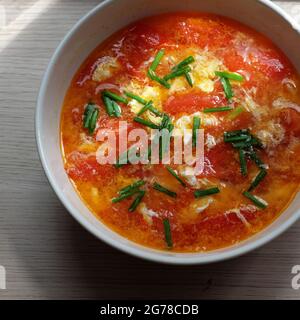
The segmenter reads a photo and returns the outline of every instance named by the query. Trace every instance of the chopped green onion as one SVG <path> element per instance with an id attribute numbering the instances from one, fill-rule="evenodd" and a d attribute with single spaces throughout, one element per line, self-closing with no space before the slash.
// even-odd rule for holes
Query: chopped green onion
<path id="1" fill-rule="evenodd" d="M 252 182 L 248 190 L 249 191 L 251 191 L 258 186 L 260 182 L 264 179 L 267 174 L 267 171 L 265 169 L 261 169 L 261 170 Z"/>
<path id="2" fill-rule="evenodd" d="M 160 49 L 162 50 L 159 50 L 154 59 L 149 69 L 153 71 L 155 71 L 157 68 L 164 54 L 164 49 Z"/>
<path id="3" fill-rule="evenodd" d="M 216 75 L 222 78 L 226 78 L 232 80 L 239 81 L 243 81 L 244 79 L 244 78 L 241 74 L 234 72 L 229 72 L 225 71 L 221 72 L 218 71 L 214 73 L 216 74 Z"/>
<path id="4" fill-rule="evenodd" d="M 249 129 L 240 129 L 242 130 L 237 130 L 225 132 L 224 135 L 225 136 L 226 134 L 226 137 L 231 137 L 243 134 L 249 135 L 250 133 Z"/>
<path id="5" fill-rule="evenodd" d="M 173 71 L 165 76 L 164 77 L 163 79 L 166 81 L 167 81 L 186 74 L 187 73 L 191 71 L 191 69 L 188 65 L 187 67 L 185 67 L 181 69 L 179 69 L 175 71 Z"/>
<path id="6" fill-rule="evenodd" d="M 159 83 L 169 89 L 170 88 L 170 84 L 168 82 L 156 75 L 155 71 L 157 68 L 164 54 L 164 50 L 162 48 L 156 55 L 154 59 L 154 60 L 150 66 L 147 73 L 150 78 L 155 81 Z"/>
<path id="7" fill-rule="evenodd" d="M 141 115 L 148 110 L 150 111 L 157 116 L 161 117 L 160 116 L 163 114 L 152 105 L 153 101 L 150 101 L 146 103 L 144 107 L 140 109 L 140 111 L 136 114 L 139 116 Z"/>
<path id="8" fill-rule="evenodd" d="M 119 158 L 114 165 L 117 168 L 119 168 L 126 164 L 128 164 L 128 154 L 130 149 L 127 150 L 123 153 L 121 154 Z M 124 162 L 126 163 L 123 163 Z"/>
<path id="9" fill-rule="evenodd" d="M 169 219 L 165 218 L 163 221 L 164 228 L 165 238 L 168 248 L 172 248 L 173 247 L 173 243 L 172 239 L 171 230 Z"/>
<path id="10" fill-rule="evenodd" d="M 265 164 L 263 162 L 259 157 L 255 151 L 254 152 L 252 145 L 247 151 L 249 155 L 251 160 L 255 162 L 255 163 L 258 167 L 263 169 L 265 168 Z"/>
<path id="11" fill-rule="evenodd" d="M 123 188 L 119 191 L 119 194 L 123 194 L 135 189 L 139 188 L 139 187 L 144 185 L 146 182 L 142 180 L 139 180 L 135 182 L 134 183 L 127 186 Z"/>
<path id="12" fill-rule="evenodd" d="M 187 81 L 190 86 L 193 87 L 193 82 L 191 77 L 189 73 L 191 71 L 189 67 L 189 69 L 185 69 L 185 67 L 189 64 L 194 62 L 195 60 L 193 56 L 189 56 L 182 61 L 171 69 L 171 74 L 179 70 L 185 70 L 184 74 Z"/>
<path id="13" fill-rule="evenodd" d="M 150 111 L 157 116 L 162 116 L 162 113 L 154 107 L 153 106 L 151 103 L 148 109 L 150 110 L 148 111 Z"/>
<path id="14" fill-rule="evenodd" d="M 160 129 L 160 126 L 157 125 L 151 122 L 139 117 L 134 117 L 133 121 L 134 119 L 134 121 L 144 125 L 153 129 Z"/>
<path id="15" fill-rule="evenodd" d="M 232 136 L 227 136 L 225 131 L 224 136 L 224 142 L 231 142 L 244 141 L 248 139 L 249 139 L 249 135 L 245 134 L 243 134 Z"/>
<path id="16" fill-rule="evenodd" d="M 220 191 L 218 187 L 214 187 L 209 189 L 203 190 L 196 190 L 194 193 L 195 198 L 205 197 L 203 196 L 205 196 L 219 193 Z"/>
<path id="17" fill-rule="evenodd" d="M 191 88 L 192 86 L 193 88 L 193 81 L 191 77 L 189 72 L 186 72 L 185 75 L 185 77 L 187 81 Z"/>
<path id="18" fill-rule="evenodd" d="M 127 191 L 129 192 L 123 193 L 118 197 L 112 199 L 112 203 L 116 203 L 121 201 L 132 196 L 133 195 L 141 191 L 139 190 L 135 188 L 136 189 L 134 189 Z"/>
<path id="19" fill-rule="evenodd" d="M 171 69 L 173 71 L 177 71 L 175 70 L 181 69 L 189 64 L 194 62 L 195 60 L 193 56 L 190 56 L 188 57 L 183 60 L 178 64 Z"/>
<path id="20" fill-rule="evenodd" d="M 234 148 L 247 148 L 251 146 L 255 146 L 259 148 L 263 147 L 262 146 L 262 144 L 260 140 L 252 135 L 250 135 L 243 141 L 237 142 L 232 144 Z"/>
<path id="21" fill-rule="evenodd" d="M 171 191 L 168 189 L 155 182 L 153 185 L 153 188 L 156 190 L 166 194 L 166 195 L 170 195 L 168 196 L 175 198 L 177 197 L 177 194 L 175 192 Z"/>
<path id="22" fill-rule="evenodd" d="M 107 90 L 104 90 L 103 93 L 104 96 L 108 97 L 113 100 L 116 101 L 126 104 L 128 103 L 128 100 L 127 99 L 112 92 Z"/>
<path id="23" fill-rule="evenodd" d="M 252 135 L 251 136 L 251 140 L 252 146 L 256 146 L 258 148 L 263 148 L 263 144 L 262 143 L 256 136 Z"/>
<path id="24" fill-rule="evenodd" d="M 245 141 L 235 142 L 237 143 L 232 143 L 232 146 L 237 149 L 244 148 L 246 148 L 252 145 L 251 141 L 251 137 L 250 140 L 248 137 Z"/>
<path id="25" fill-rule="evenodd" d="M 228 79 L 228 78 L 221 77 L 220 80 L 224 90 L 226 98 L 229 100 L 234 96 L 231 85 Z"/>
<path id="26" fill-rule="evenodd" d="M 238 107 L 234 109 L 228 116 L 229 119 L 232 120 L 233 120 L 238 117 L 241 113 L 245 111 L 246 110 L 242 107 Z"/>
<path id="27" fill-rule="evenodd" d="M 197 130 L 201 129 L 200 128 L 200 123 L 201 121 L 199 117 L 195 116 L 193 118 L 192 138 L 192 146 L 195 147 L 196 147 L 197 141 Z"/>
<path id="28" fill-rule="evenodd" d="M 204 113 L 219 112 L 228 111 L 233 110 L 233 108 L 229 106 L 224 106 L 224 107 L 208 108 L 203 110 Z"/>
<path id="29" fill-rule="evenodd" d="M 245 191 L 244 193 L 243 191 L 243 195 L 249 199 L 258 207 L 264 209 L 266 208 L 268 204 L 262 199 L 261 199 L 254 195 L 249 192 Z"/>
<path id="30" fill-rule="evenodd" d="M 171 85 L 166 81 L 162 78 L 161 78 L 155 74 L 155 72 L 151 69 L 149 69 L 147 73 L 150 78 L 154 81 L 158 82 L 159 83 L 168 89 L 170 89 Z"/>
<path id="31" fill-rule="evenodd" d="M 232 143 L 232 146 L 235 148 L 247 148 L 251 146 L 261 146 L 260 141 L 251 135 L 250 135 L 243 141 L 236 142 Z"/>
<path id="32" fill-rule="evenodd" d="M 147 105 L 147 101 L 141 97 L 138 96 L 133 93 L 129 92 L 125 92 L 125 95 L 128 96 L 128 97 L 133 99 L 140 103 L 145 105 L 146 103 Z"/>
<path id="33" fill-rule="evenodd" d="M 146 103 L 140 110 L 137 114 L 139 116 L 141 115 L 149 109 L 153 102 L 154 101 L 150 101 Z"/>
<path id="34" fill-rule="evenodd" d="M 129 208 L 128 211 L 131 212 L 135 211 L 135 210 L 140 203 L 145 194 L 145 191 L 139 191 L 139 193 Z"/>
<path id="35" fill-rule="evenodd" d="M 170 117 L 166 114 L 163 114 L 163 117 L 161 122 L 160 129 L 165 129 L 165 128 L 169 130 L 169 131 L 173 131 L 168 129 L 170 129 L 171 121 Z"/>
<path id="36" fill-rule="evenodd" d="M 109 116 L 114 116 L 114 108 L 112 102 L 112 101 L 109 97 L 105 96 L 102 94 L 103 103 L 104 103 L 106 109 L 106 113 L 107 112 Z"/>
<path id="37" fill-rule="evenodd" d="M 170 174 L 174 176 L 181 184 L 182 186 L 186 186 L 185 182 L 181 179 L 175 171 L 175 169 L 174 171 L 171 167 L 167 166 L 166 167 Z"/>
<path id="38" fill-rule="evenodd" d="M 113 112 L 116 117 L 120 117 L 121 115 L 121 109 L 119 105 L 114 101 L 113 100 L 111 101 L 113 108 Z"/>
<path id="39" fill-rule="evenodd" d="M 95 104 L 91 103 L 88 103 L 86 107 L 84 112 L 83 125 L 84 128 L 89 128 L 90 122 L 94 111 L 96 107 L 95 108 Z"/>
<path id="40" fill-rule="evenodd" d="M 169 123 L 167 127 L 168 131 L 171 132 L 172 132 L 173 128 L 174 130 L 174 125 L 171 123 Z"/>
<path id="41" fill-rule="evenodd" d="M 97 119 L 98 119 L 99 111 L 98 109 L 95 109 L 93 112 L 92 116 L 90 120 L 89 128 L 89 132 L 91 135 L 94 131 L 96 127 Z"/>
<path id="42" fill-rule="evenodd" d="M 246 152 L 242 149 L 240 149 L 239 152 L 239 156 L 241 172 L 242 175 L 245 176 L 247 175 L 247 163 L 245 153 Z"/>
<path id="43" fill-rule="evenodd" d="M 129 92 L 125 92 L 125 96 L 126 95 L 131 98 L 144 105 L 144 107 L 139 111 L 137 115 L 141 115 L 142 114 L 146 111 L 149 110 L 154 114 L 158 116 L 161 116 L 161 112 L 152 106 L 153 101 L 147 101 L 141 97 L 138 96 L 133 93 Z"/>

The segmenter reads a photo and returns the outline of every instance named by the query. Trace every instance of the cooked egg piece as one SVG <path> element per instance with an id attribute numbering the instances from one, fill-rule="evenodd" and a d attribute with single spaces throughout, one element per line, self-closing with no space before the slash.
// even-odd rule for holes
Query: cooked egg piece
<path id="1" fill-rule="evenodd" d="M 100 82 L 109 78 L 120 68 L 120 64 L 118 62 L 116 58 L 108 56 L 101 58 L 92 76 L 92 80 Z"/>

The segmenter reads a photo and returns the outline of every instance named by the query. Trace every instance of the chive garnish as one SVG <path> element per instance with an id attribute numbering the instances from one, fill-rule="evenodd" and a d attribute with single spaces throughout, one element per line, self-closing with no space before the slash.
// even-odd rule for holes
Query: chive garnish
<path id="1" fill-rule="evenodd" d="M 120 196 L 112 199 L 112 203 L 116 203 L 121 201 L 139 192 L 140 191 L 136 188 L 134 189 L 128 191 L 128 192 L 120 194 Z"/>
<path id="2" fill-rule="evenodd" d="M 186 71 L 185 76 L 187 81 L 190 86 L 193 87 L 193 81 L 189 73 L 187 72 Z"/>
<path id="3" fill-rule="evenodd" d="M 140 203 L 145 194 L 145 191 L 141 190 L 138 193 L 137 197 L 134 200 L 128 210 L 130 212 L 136 211 L 135 210 Z"/>
<path id="4" fill-rule="evenodd" d="M 156 75 L 155 71 L 157 68 L 164 54 L 164 50 L 162 48 L 156 55 L 153 62 L 152 63 L 149 68 L 147 73 L 150 78 L 155 81 L 159 83 L 169 89 L 171 87 L 169 83 L 162 78 Z"/>
<path id="5" fill-rule="evenodd" d="M 171 132 L 173 128 L 173 125 L 172 125 L 170 117 L 166 114 L 163 114 L 163 117 L 161 122 L 160 129 L 167 129 Z"/>
<path id="6" fill-rule="evenodd" d="M 157 76 L 153 70 L 149 69 L 147 73 L 150 78 L 154 81 L 155 81 L 162 85 L 168 89 L 170 89 L 171 85 L 165 80 L 164 79 L 159 77 L 160 76 Z"/>
<path id="7" fill-rule="evenodd" d="M 249 187 L 248 191 L 251 191 L 258 186 L 260 182 L 264 179 L 267 174 L 267 171 L 265 169 L 261 169 L 260 171 L 251 183 L 250 187 Z"/>
<path id="8" fill-rule="evenodd" d="M 240 139 L 240 141 L 237 140 L 235 140 L 239 142 L 233 142 L 232 145 L 233 147 L 238 149 L 241 148 L 247 148 L 251 146 L 254 146 L 260 148 L 262 147 L 262 144 L 259 139 L 255 137 L 252 135 L 250 135 L 244 139 L 241 138 L 243 137 L 241 134 Z M 229 138 L 233 141 L 233 138 Z M 236 136 L 235 139 L 238 139 Z M 242 139 L 244 141 L 241 141 Z"/>
<path id="9" fill-rule="evenodd" d="M 86 107 L 84 112 L 83 123 L 83 127 L 88 129 L 88 130 L 91 135 L 94 131 L 95 130 L 98 117 L 99 113 L 99 109 L 93 103 L 89 103 Z"/>
<path id="10" fill-rule="evenodd" d="M 250 136 L 243 134 L 234 136 L 230 136 L 228 137 L 227 138 L 226 133 L 224 133 L 224 142 L 231 142 L 244 141 L 250 138 L 248 137 Z"/>
<path id="11" fill-rule="evenodd" d="M 267 203 L 265 203 L 265 201 L 261 199 L 247 191 L 243 192 L 243 195 L 249 199 L 258 207 L 264 209 L 267 207 Z"/>
<path id="12" fill-rule="evenodd" d="M 173 71 L 165 76 L 164 77 L 163 79 L 166 81 L 173 79 L 180 76 L 184 75 L 192 70 L 191 69 L 188 65 L 187 67 L 185 67 L 181 69 L 179 69 L 175 71 Z"/>
<path id="13" fill-rule="evenodd" d="M 226 98 L 229 100 L 234 96 L 230 82 L 228 79 L 228 78 L 221 77 L 220 80 L 224 90 Z"/>
<path id="14" fill-rule="evenodd" d="M 114 94 L 108 91 L 103 91 L 102 94 L 102 99 L 106 109 L 106 111 L 110 117 L 111 116 L 120 117 L 121 115 L 121 109 L 120 107 L 115 100 L 116 99 L 112 99 L 111 94 L 115 95 Z"/>
<path id="15" fill-rule="evenodd" d="M 134 183 L 127 186 L 121 189 L 118 193 L 120 194 L 124 194 L 128 192 L 138 188 L 146 183 L 146 182 L 142 180 L 139 180 L 135 182 Z"/>
<path id="16" fill-rule="evenodd" d="M 241 172 L 242 175 L 245 176 L 247 175 L 247 163 L 245 155 L 245 151 L 242 149 L 240 149 L 239 152 L 239 156 Z"/>
<path id="17" fill-rule="evenodd" d="M 224 106 L 224 107 L 208 108 L 204 109 L 203 112 L 206 113 L 218 112 L 229 111 L 233 110 L 233 108 L 229 106 Z"/>
<path id="18" fill-rule="evenodd" d="M 170 223 L 168 218 L 165 218 L 163 221 L 164 230 L 165 236 L 165 240 L 167 244 L 168 248 L 172 248 L 173 247 L 173 243 L 172 239 Z"/>
<path id="19" fill-rule="evenodd" d="M 139 116 L 141 115 L 149 109 L 153 102 L 152 101 L 148 101 L 140 110 L 137 114 Z"/>
<path id="20" fill-rule="evenodd" d="M 121 189 L 118 193 L 121 196 L 112 199 L 112 202 L 115 203 L 119 202 L 130 197 L 135 194 L 138 194 L 130 206 L 128 210 L 130 211 L 128 212 L 133 212 L 137 207 L 141 201 L 144 195 L 145 195 L 145 191 L 139 189 L 139 187 L 140 187 L 145 184 L 145 181 L 141 180 L 136 181 L 136 182 Z"/>
<path id="21" fill-rule="evenodd" d="M 242 134 L 249 135 L 250 133 L 249 129 L 242 129 L 238 130 L 230 131 L 224 133 L 224 137 L 226 134 L 226 137 L 230 137 L 237 136 Z"/>
<path id="22" fill-rule="evenodd" d="M 139 117 L 134 117 L 133 121 L 134 119 L 134 121 L 144 125 L 150 128 L 155 129 L 160 129 L 160 126 L 157 125 L 151 122 Z"/>
<path id="23" fill-rule="evenodd" d="M 203 190 L 198 190 L 194 191 L 194 197 L 197 198 L 203 197 L 205 196 L 219 193 L 220 191 L 218 187 L 214 187 L 209 189 Z"/>
<path id="24" fill-rule="evenodd" d="M 251 136 L 251 140 L 252 146 L 254 146 L 258 148 L 263 148 L 263 144 L 262 143 L 256 136 L 252 135 Z"/>
<path id="25" fill-rule="evenodd" d="M 176 170 L 173 170 L 170 166 L 166 166 L 166 168 L 169 172 L 169 173 L 175 177 L 180 183 L 182 186 L 186 186 L 185 182 L 181 179 L 175 171 Z"/>
<path id="26" fill-rule="evenodd" d="M 164 54 L 164 49 L 160 49 L 162 50 L 159 50 L 154 59 L 149 69 L 155 71 L 157 68 Z"/>
<path id="27" fill-rule="evenodd" d="M 251 138 L 252 137 L 248 137 L 243 141 L 234 142 L 233 141 L 232 146 L 237 149 L 250 147 L 252 145 Z"/>
<path id="28" fill-rule="evenodd" d="M 162 116 L 162 113 L 154 107 L 153 106 L 151 103 L 148 109 L 150 110 L 148 111 L 150 111 L 157 116 Z"/>
<path id="29" fill-rule="evenodd" d="M 195 60 L 193 56 L 190 56 L 186 58 L 178 64 L 172 68 L 172 71 L 177 71 L 175 70 L 181 69 L 189 64 L 194 62 Z"/>
<path id="30" fill-rule="evenodd" d="M 141 97 L 130 92 L 125 92 L 125 95 L 131 98 L 144 105 L 144 107 L 139 111 L 137 115 L 141 115 L 142 114 L 146 111 L 149 110 L 154 114 L 158 116 L 161 116 L 161 112 L 152 106 L 153 102 L 154 101 L 147 101 Z"/>
<path id="31" fill-rule="evenodd" d="M 98 119 L 99 111 L 98 109 L 95 109 L 93 112 L 92 116 L 90 120 L 89 128 L 89 132 L 91 135 L 94 131 L 96 127 L 97 119 Z"/>
<path id="32" fill-rule="evenodd" d="M 195 60 L 193 56 L 189 56 L 182 61 L 171 69 L 172 72 L 164 78 L 168 77 L 167 78 L 171 76 L 171 78 L 170 79 L 177 76 L 184 75 L 188 83 L 192 88 L 193 86 L 193 82 L 191 77 L 189 73 L 191 70 L 189 66 L 187 69 L 188 64 L 193 63 Z M 180 74 L 175 75 L 175 71 L 176 72 L 180 70 L 184 71 L 179 73 Z M 172 73 L 172 77 L 171 75 Z"/>
<path id="33" fill-rule="evenodd" d="M 264 167 L 265 169 L 265 165 L 263 161 L 262 161 L 254 150 L 253 147 L 250 147 L 247 151 L 249 154 L 251 160 L 255 162 L 255 163 L 258 167 L 263 169 Z"/>
<path id="34" fill-rule="evenodd" d="M 107 90 L 104 90 L 103 93 L 104 96 L 108 97 L 113 100 L 116 101 L 126 104 L 128 103 L 128 100 L 127 99 L 112 92 Z"/>
<path id="35" fill-rule="evenodd" d="M 147 101 L 141 97 L 133 93 L 129 92 L 125 92 L 125 94 L 126 96 L 135 100 L 140 103 L 145 105 L 146 103 L 147 105 Z"/>
<path id="36" fill-rule="evenodd" d="M 104 103 L 106 109 L 106 113 L 107 112 L 109 116 L 114 116 L 114 108 L 112 104 L 112 100 L 109 97 L 105 96 L 102 94 L 103 103 Z"/>
<path id="37" fill-rule="evenodd" d="M 192 146 L 195 147 L 196 147 L 197 141 L 197 130 L 201 129 L 200 128 L 200 123 L 201 121 L 199 117 L 195 116 L 193 118 L 192 138 Z"/>
<path id="38" fill-rule="evenodd" d="M 153 188 L 156 190 L 166 194 L 166 195 L 170 195 L 168 196 L 175 198 L 177 197 L 177 194 L 174 192 L 166 188 L 155 182 L 153 185 Z"/>
<path id="39" fill-rule="evenodd" d="M 119 105 L 114 101 L 112 99 L 111 104 L 112 102 L 113 112 L 116 117 L 120 117 L 121 115 L 121 109 Z"/>
<path id="40" fill-rule="evenodd" d="M 128 154 L 130 149 L 127 150 L 120 155 L 118 159 L 114 165 L 117 168 L 121 168 L 123 165 L 128 164 Z"/>
<path id="41" fill-rule="evenodd" d="M 160 125 L 159 130 L 167 129 L 169 133 L 169 139 L 165 145 L 164 151 L 163 148 L 162 141 L 162 137 L 159 137 L 158 141 L 159 149 L 159 159 L 162 160 L 163 156 L 168 148 L 171 136 L 170 134 L 172 131 L 174 127 L 174 126 L 171 122 L 171 121 L 170 117 L 166 114 L 163 114 L 162 120 Z"/>
<path id="42" fill-rule="evenodd" d="M 245 111 L 246 110 L 242 107 L 238 107 L 234 109 L 228 116 L 229 119 L 232 120 L 233 120 L 238 117 L 241 113 Z"/>
<path id="43" fill-rule="evenodd" d="M 262 148 L 262 142 L 256 137 L 250 133 L 249 129 L 243 129 L 239 130 L 236 130 L 228 132 L 224 132 L 224 142 L 230 142 L 234 148 L 239 149 L 239 156 L 242 176 L 247 176 L 247 168 L 246 159 L 247 157 L 254 161 L 256 165 L 260 168 L 264 169 L 265 165 L 255 152 L 254 148 Z"/>
<path id="44" fill-rule="evenodd" d="M 235 72 L 231 72 L 223 71 L 222 72 L 216 71 L 215 74 L 220 77 L 222 78 L 226 78 L 232 80 L 239 81 L 243 81 L 244 79 L 244 77 L 240 74 Z"/>
<path id="45" fill-rule="evenodd" d="M 95 104 L 91 103 L 88 103 L 84 111 L 83 123 L 83 127 L 85 128 L 89 128 L 90 122 L 94 111 L 96 107 L 95 108 Z"/>

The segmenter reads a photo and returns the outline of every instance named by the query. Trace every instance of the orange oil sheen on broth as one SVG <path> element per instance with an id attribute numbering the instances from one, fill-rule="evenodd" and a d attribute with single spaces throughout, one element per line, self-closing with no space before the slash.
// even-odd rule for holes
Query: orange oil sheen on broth
<path id="1" fill-rule="evenodd" d="M 169 219 L 173 244 L 172 251 L 185 252 L 207 251 L 233 245 L 264 229 L 286 208 L 298 191 L 300 175 L 300 111 L 299 76 L 284 54 L 267 39 L 253 30 L 226 18 L 212 15 L 188 13 L 162 15 L 143 19 L 117 32 L 101 44 L 88 56 L 75 75 L 65 96 L 61 120 L 61 141 L 66 171 L 83 201 L 99 219 L 119 234 L 137 243 L 162 250 L 166 249 L 165 233 L 163 219 Z M 129 105 L 121 104 L 122 118 L 111 117 L 106 113 L 101 96 L 104 88 L 123 96 L 124 91 L 131 91 L 147 100 L 152 100 L 157 109 L 169 115 L 176 128 L 191 128 L 191 119 L 196 115 L 201 118 L 201 126 L 205 131 L 205 168 L 201 175 L 195 177 L 187 175 L 188 169 L 185 165 L 171 166 L 185 182 L 187 187 L 182 186 L 166 169 L 164 165 L 127 165 L 117 168 L 112 165 L 99 165 L 94 154 L 100 145 L 94 138 L 99 127 L 117 131 L 119 120 L 128 121 L 129 131 L 135 128 L 145 128 L 133 120 L 140 105 L 134 101 Z M 264 147 L 256 152 L 266 165 L 267 175 L 252 192 L 269 203 L 266 209 L 261 209 L 242 194 L 260 170 L 252 160 L 247 160 L 248 176 L 241 175 L 238 151 L 223 140 L 223 132 L 247 128 L 262 141 Z M 168 89 L 147 77 L 147 71 L 159 49 L 164 49 L 165 53 L 155 73 L 162 78 L 173 67 L 188 56 L 193 56 L 195 60 L 191 65 L 192 88 L 183 76 L 169 81 L 172 88 Z M 110 201 L 115 197 L 120 189 L 140 179 L 144 179 L 147 183 L 141 188 L 146 191 L 142 201 L 134 212 L 127 211 L 134 198 L 129 198 L 114 204 Z M 244 82 L 230 81 L 234 95 L 229 103 L 215 71 L 225 71 L 236 72 L 244 77 Z M 91 134 L 83 127 L 83 116 L 86 104 L 91 101 L 100 107 L 95 133 Z M 243 111 L 233 118 L 229 115 L 231 111 L 204 113 L 205 109 L 229 105 L 235 109 L 241 107 Z M 218 185 L 220 193 L 196 199 L 193 192 L 197 189 L 205 189 Z M 176 199 L 152 189 L 150 181 L 155 181 L 178 194 Z M 152 115 L 151 121 L 157 121 Z"/>

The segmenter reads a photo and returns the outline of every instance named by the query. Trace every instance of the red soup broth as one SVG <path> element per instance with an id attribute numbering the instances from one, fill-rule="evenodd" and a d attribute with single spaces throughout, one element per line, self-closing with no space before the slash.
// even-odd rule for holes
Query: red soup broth
<path id="1" fill-rule="evenodd" d="M 99 219 L 117 233 L 135 242 L 152 248 L 182 252 L 207 251 L 236 244 L 265 228 L 283 212 L 298 191 L 300 178 L 300 107 L 299 76 L 285 55 L 269 40 L 255 31 L 239 23 L 220 16 L 189 13 L 173 13 L 142 19 L 115 33 L 95 49 L 78 69 L 65 96 L 61 119 L 61 141 L 66 172 L 72 181 L 82 200 Z M 205 161 L 204 170 L 199 176 L 189 174 L 191 168 L 187 165 L 170 165 L 183 184 L 172 175 L 163 164 L 128 164 L 118 168 L 110 164 L 100 165 L 96 159 L 96 152 L 102 142 L 95 141 L 98 129 L 119 130 L 119 121 L 127 121 L 129 130 L 145 127 L 133 120 L 144 105 L 124 95 L 127 91 L 135 94 L 147 101 L 152 100 L 155 108 L 169 117 L 176 129 L 192 129 L 194 116 L 200 118 L 205 140 Z M 170 88 L 165 87 L 148 76 L 147 72 L 160 49 L 165 51 L 155 71 L 156 75 L 161 78 L 170 73 L 175 66 L 188 57 L 194 57 L 187 66 L 192 83 L 191 87 L 184 74 L 168 80 Z M 246 129 L 259 142 L 259 146 L 238 149 L 233 147 L 232 143 L 224 142 L 224 132 Z M 115 203 L 111 202 L 121 189 L 141 179 L 145 183 L 138 188 L 146 192 L 133 213 L 128 210 L 138 193 Z M 117 102 L 122 111 L 121 117 L 109 116 L 103 103 L 102 94 L 105 89 L 128 99 L 128 103 Z M 99 111 L 95 129 L 90 132 L 84 125 L 84 113 L 89 102 Z M 250 193 L 263 205 L 264 209 L 243 194 L 260 171 L 265 171 L 266 175 Z M 219 193 L 195 198 L 195 190 L 206 190 L 217 186 Z M 150 122 L 158 122 L 162 119 L 147 110 L 141 117 Z M 154 181 L 175 193 L 175 198 L 153 188 Z M 239 81 L 216 75 L 218 71 L 237 75 L 244 80 Z M 224 79 L 231 87 L 234 96 L 229 100 L 222 83 Z M 240 152 L 244 152 L 247 170 L 246 174 L 241 172 Z M 230 110 L 219 112 L 206 112 L 206 108 L 216 108 L 230 105 Z M 251 155 L 250 148 L 260 160 L 256 161 Z"/>

